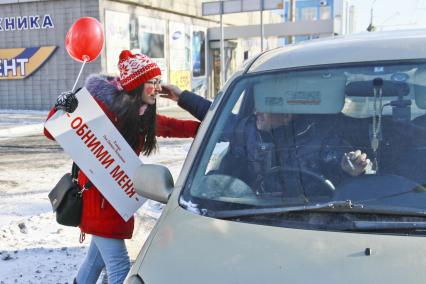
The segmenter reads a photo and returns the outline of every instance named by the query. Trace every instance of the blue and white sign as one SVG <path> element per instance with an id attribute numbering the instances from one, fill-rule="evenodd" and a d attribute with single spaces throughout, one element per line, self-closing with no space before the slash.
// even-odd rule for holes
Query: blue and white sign
<path id="1" fill-rule="evenodd" d="M 37 15 L 9 17 L 0 17 L 0 32 L 6 31 L 25 30 L 30 30 L 49 29 L 54 28 L 53 18 L 48 14 L 42 16 Z"/>

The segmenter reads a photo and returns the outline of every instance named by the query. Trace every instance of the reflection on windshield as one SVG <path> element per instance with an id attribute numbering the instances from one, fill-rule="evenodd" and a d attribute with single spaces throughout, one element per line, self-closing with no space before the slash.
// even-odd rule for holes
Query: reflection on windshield
<path id="1" fill-rule="evenodd" d="M 371 206 L 379 206 L 387 208 L 410 208 L 422 210 L 426 208 L 426 194 L 423 186 L 426 182 L 426 170 L 424 160 L 426 153 L 426 65 L 388 65 L 374 66 L 335 68 L 285 72 L 252 76 L 243 79 L 227 94 L 229 98 L 214 126 L 214 130 L 196 172 L 191 186 L 183 196 L 206 210 L 230 210 L 314 204 L 324 202 L 349 200 Z"/>

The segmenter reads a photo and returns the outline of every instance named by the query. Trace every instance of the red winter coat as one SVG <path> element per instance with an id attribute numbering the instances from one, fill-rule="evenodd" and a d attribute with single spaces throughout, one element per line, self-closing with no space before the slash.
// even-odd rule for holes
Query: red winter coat
<path id="1" fill-rule="evenodd" d="M 83 203 L 82 218 L 80 226 L 81 232 L 109 238 L 128 239 L 132 237 L 134 226 L 134 217 L 131 217 L 126 223 L 122 218 L 94 185 L 87 190 L 83 192 Z M 157 114 L 157 131 L 156 135 L 162 137 L 168 137 L 187 138 L 195 136 L 200 124 L 199 122 L 190 120 L 180 120 Z M 108 111 L 105 105 L 97 99 L 98 103 L 113 123 L 117 126 L 118 120 L 116 115 Z M 77 179 L 81 187 L 88 183 L 88 178 L 81 170 Z M 44 128 L 44 135 L 50 139 L 53 139 L 50 133 Z M 49 118 L 56 112 L 53 108 L 47 117 Z M 140 153 L 140 149 L 135 151 L 138 156 Z"/>

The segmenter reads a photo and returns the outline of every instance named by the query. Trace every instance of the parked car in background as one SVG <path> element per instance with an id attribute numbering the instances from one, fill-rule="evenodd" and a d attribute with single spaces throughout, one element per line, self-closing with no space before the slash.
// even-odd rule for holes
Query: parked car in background
<path id="1" fill-rule="evenodd" d="M 167 204 L 158 222 L 145 243 L 127 278 L 126 283 L 358 283 L 425 283 L 426 273 L 426 30 L 365 34 L 316 40 L 267 51 L 252 60 L 229 80 L 214 101 L 191 148 L 175 185 L 167 168 L 156 165 L 143 165 L 136 174 L 135 182 L 139 194 Z M 358 162 L 353 157 L 358 149 L 369 165 L 358 175 L 349 174 L 343 168 Z"/>

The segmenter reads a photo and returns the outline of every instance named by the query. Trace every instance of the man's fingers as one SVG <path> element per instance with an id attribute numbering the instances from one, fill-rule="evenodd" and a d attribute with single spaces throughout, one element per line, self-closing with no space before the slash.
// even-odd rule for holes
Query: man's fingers
<path id="1" fill-rule="evenodd" d="M 165 94 L 171 94 L 172 92 L 172 90 L 170 86 L 166 85 L 161 85 L 161 90 L 162 88 L 161 92 Z"/>
<path id="2" fill-rule="evenodd" d="M 368 156 L 364 153 L 363 153 L 359 155 L 358 155 L 355 161 L 355 163 L 359 164 L 365 161 L 367 157 Z"/>
<path id="3" fill-rule="evenodd" d="M 364 166 L 369 166 L 367 165 L 371 164 L 370 158 L 369 160 L 368 158 L 362 163 L 366 165 Z"/>
<path id="4" fill-rule="evenodd" d="M 353 176 L 357 176 L 366 170 L 366 167 L 372 162 L 367 158 L 367 154 L 362 152 L 361 150 L 357 150 L 348 153 L 343 156 L 341 161 L 341 165 L 344 170 L 348 173 Z M 351 166 L 352 163 L 352 168 Z"/>
<path id="5" fill-rule="evenodd" d="M 370 159 L 366 159 L 365 163 L 366 163 L 365 167 L 364 168 L 370 165 L 372 164 L 370 163 L 372 163 Z"/>
<path id="6" fill-rule="evenodd" d="M 356 167 L 357 167 L 361 170 L 365 170 L 365 169 L 371 162 L 370 160 L 366 158 L 366 154 L 365 153 L 359 157 L 361 157 L 361 159 L 356 161 Z"/>
<path id="7" fill-rule="evenodd" d="M 355 150 L 357 151 L 353 152 L 353 159 L 354 159 L 361 155 L 362 152 L 359 150 Z"/>
<path id="8" fill-rule="evenodd" d="M 367 161 L 364 161 L 359 164 L 360 166 L 360 167 L 364 168 L 368 165 Z"/>

